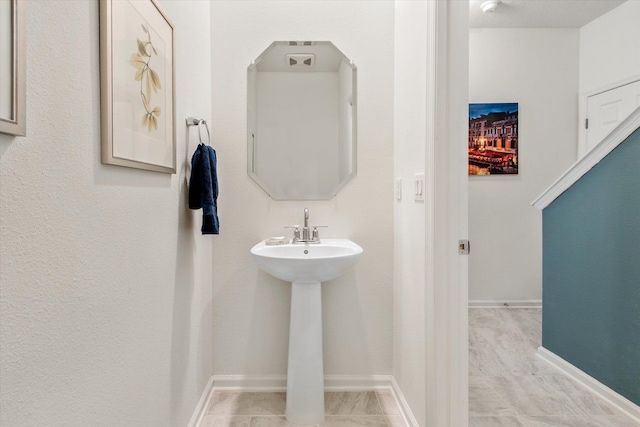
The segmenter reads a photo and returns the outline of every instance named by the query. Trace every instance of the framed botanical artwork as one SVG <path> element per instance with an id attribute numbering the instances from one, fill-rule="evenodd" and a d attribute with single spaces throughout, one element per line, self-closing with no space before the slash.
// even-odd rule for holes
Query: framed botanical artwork
<path id="1" fill-rule="evenodd" d="M 155 0 L 100 0 L 101 115 L 101 131 L 102 163 L 168 173 L 176 173 L 175 102 L 175 43 L 174 26 Z"/>
<path id="2" fill-rule="evenodd" d="M 471 103 L 469 107 L 468 152 L 468 175 L 493 175 L 518 174 L 518 166 L 519 162 L 518 153 L 518 103 Z"/>
<path id="3" fill-rule="evenodd" d="M 27 2 L 18 0 L 0 0 L 0 133 L 18 136 L 24 136 L 26 132 L 26 12 Z"/>

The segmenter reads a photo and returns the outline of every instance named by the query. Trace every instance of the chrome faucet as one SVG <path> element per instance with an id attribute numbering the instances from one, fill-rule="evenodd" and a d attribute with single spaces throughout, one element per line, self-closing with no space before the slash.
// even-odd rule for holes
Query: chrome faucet
<path id="1" fill-rule="evenodd" d="M 309 212 L 308 208 L 304 208 L 304 221 L 302 231 L 302 235 L 301 237 L 299 225 L 287 226 L 284 228 L 290 228 L 294 229 L 294 236 L 292 240 L 292 244 L 301 243 L 320 243 L 318 228 L 325 227 L 328 226 L 317 226 L 309 227 Z"/>
<path id="2" fill-rule="evenodd" d="M 308 223 L 309 217 L 309 212 L 308 208 L 304 208 L 304 225 L 302 231 L 302 241 L 307 242 L 311 241 L 310 240 L 310 236 Z"/>

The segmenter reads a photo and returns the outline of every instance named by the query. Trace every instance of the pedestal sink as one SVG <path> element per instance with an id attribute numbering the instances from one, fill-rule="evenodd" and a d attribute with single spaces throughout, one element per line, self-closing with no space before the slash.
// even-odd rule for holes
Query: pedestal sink
<path id="1" fill-rule="evenodd" d="M 321 283 L 335 278 L 343 274 L 356 264 L 363 252 L 362 247 L 347 239 L 324 239 L 319 243 L 301 243 L 269 246 L 262 242 L 254 246 L 251 250 L 254 260 L 261 269 L 275 277 L 292 283 L 287 389 L 286 416 L 288 421 L 294 424 L 318 424 L 324 421 L 324 398 L 321 295 Z"/>

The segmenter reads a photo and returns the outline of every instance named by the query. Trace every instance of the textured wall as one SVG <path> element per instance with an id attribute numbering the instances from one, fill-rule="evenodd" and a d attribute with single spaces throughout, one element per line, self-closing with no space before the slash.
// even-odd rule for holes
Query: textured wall
<path id="1" fill-rule="evenodd" d="M 576 160 L 577 136 L 578 52 L 579 45 L 578 29 L 471 29 L 470 34 L 470 102 L 519 102 L 519 175 L 505 176 L 469 176 L 469 234 L 472 248 L 469 260 L 469 299 L 499 301 L 528 300 L 540 300 L 542 279 L 542 249 L 540 213 L 530 203 Z"/>
<path id="2" fill-rule="evenodd" d="M 0 360 L 0 426 L 174 426 L 187 424 L 212 370 L 211 239 L 199 236 L 199 214 L 186 210 L 183 172 L 186 152 L 184 116 L 189 113 L 210 117 L 209 2 L 161 2 L 177 27 L 177 123 L 179 175 L 167 175 L 100 164 L 98 2 L 42 1 L 30 3 L 28 19 L 27 92 L 27 138 L 0 137 Z"/>
<path id="3" fill-rule="evenodd" d="M 608 13 L 586 25 L 580 29 L 580 82 L 579 87 L 580 93 L 593 91 L 631 77 L 640 77 L 640 13 L 640 1 L 630 0 L 617 7 Z"/>
<path id="4" fill-rule="evenodd" d="M 267 375 L 286 373 L 289 325 L 290 285 L 273 278 L 258 270 L 250 256 L 249 249 L 264 238 L 291 233 L 281 227 L 302 222 L 303 207 L 311 210 L 310 224 L 329 225 L 320 236 L 350 238 L 365 248 L 364 256 L 354 270 L 343 277 L 323 284 L 324 356 L 326 374 L 391 374 L 392 352 L 393 207 L 392 201 L 393 137 L 393 3 L 349 1 L 334 2 L 246 1 L 217 1 L 211 3 L 213 138 L 219 157 L 221 195 L 219 201 L 222 234 L 214 251 L 214 373 L 219 374 Z M 312 202 L 274 201 L 247 176 L 246 107 L 247 66 L 274 40 L 330 40 L 358 66 L 358 175 L 333 200 Z"/>
<path id="5" fill-rule="evenodd" d="M 640 231 L 638 216 L 640 209 L 640 170 L 637 163 L 640 158 L 640 128 L 543 211 L 544 247 L 544 275 L 543 346 L 640 406 L 640 311 L 640 265 L 638 261 L 637 248 Z"/>

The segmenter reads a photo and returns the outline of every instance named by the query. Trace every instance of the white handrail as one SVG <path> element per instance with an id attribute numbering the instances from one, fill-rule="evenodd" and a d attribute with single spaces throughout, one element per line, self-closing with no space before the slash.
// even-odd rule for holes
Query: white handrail
<path id="1" fill-rule="evenodd" d="M 559 178 L 546 190 L 536 199 L 531 204 L 541 210 L 548 206 L 597 164 L 621 143 L 629 137 L 636 129 L 640 128 L 640 106 L 623 121 L 608 135 L 590 151 L 583 157 L 576 162 Z"/>

